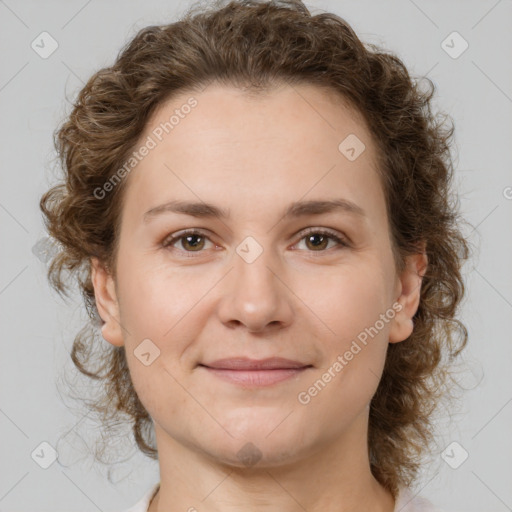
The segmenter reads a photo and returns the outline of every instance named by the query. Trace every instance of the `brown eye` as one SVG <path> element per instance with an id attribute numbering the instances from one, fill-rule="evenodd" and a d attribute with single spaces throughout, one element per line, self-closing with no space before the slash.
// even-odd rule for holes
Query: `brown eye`
<path id="1" fill-rule="evenodd" d="M 318 233 L 319 234 L 310 234 L 305 237 L 306 241 L 306 245 L 314 250 L 323 249 L 327 248 L 329 237 Z"/>
<path id="2" fill-rule="evenodd" d="M 163 247 L 171 249 L 190 253 L 197 252 L 201 252 L 205 247 L 206 241 L 209 240 L 203 233 L 193 230 L 185 231 L 168 237 L 162 244 Z M 177 246 L 179 242 L 180 246 Z"/>
<path id="3" fill-rule="evenodd" d="M 200 235 L 188 235 L 179 238 L 181 239 L 178 240 L 182 240 L 182 246 L 186 251 L 190 247 L 192 251 L 197 251 L 201 250 L 204 246 L 204 238 Z"/>
<path id="4" fill-rule="evenodd" d="M 326 252 L 326 249 L 332 248 L 333 246 L 329 247 L 329 241 L 335 241 L 334 247 L 338 246 L 338 248 L 349 247 L 349 243 L 345 240 L 333 232 L 321 229 L 316 229 L 312 228 L 302 238 L 301 241 L 305 240 L 306 249 L 312 252 Z"/>

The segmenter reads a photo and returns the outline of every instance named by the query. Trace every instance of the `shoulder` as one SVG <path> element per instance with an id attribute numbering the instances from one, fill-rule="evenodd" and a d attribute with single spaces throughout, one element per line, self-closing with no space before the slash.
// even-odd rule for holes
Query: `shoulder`
<path id="1" fill-rule="evenodd" d="M 160 483 L 158 483 L 149 488 L 145 493 L 138 502 L 129 508 L 121 512 L 147 512 L 150 502 L 153 497 L 156 493 L 159 487 Z"/>
<path id="2" fill-rule="evenodd" d="M 395 501 L 395 507 L 394 512 L 450 512 L 434 506 L 430 501 L 425 498 L 413 493 L 410 489 L 405 487 L 399 489 L 399 493 Z"/>

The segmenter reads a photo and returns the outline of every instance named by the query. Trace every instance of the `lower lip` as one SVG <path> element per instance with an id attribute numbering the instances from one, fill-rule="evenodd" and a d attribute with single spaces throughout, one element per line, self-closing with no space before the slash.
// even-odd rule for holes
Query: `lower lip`
<path id="1" fill-rule="evenodd" d="M 308 367 L 284 369 L 260 370 L 242 370 L 220 369 L 201 366 L 216 376 L 226 381 L 247 387 L 261 387 L 268 386 L 279 383 L 297 376 L 304 372 Z"/>

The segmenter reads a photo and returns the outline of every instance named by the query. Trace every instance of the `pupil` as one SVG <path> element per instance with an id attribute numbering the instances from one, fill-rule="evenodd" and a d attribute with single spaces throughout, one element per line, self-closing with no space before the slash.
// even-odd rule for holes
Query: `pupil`
<path id="1" fill-rule="evenodd" d="M 325 240 L 323 235 L 315 234 L 309 236 L 309 241 L 314 247 L 318 247 L 323 245 Z M 319 243 L 315 243 L 314 240 L 315 238 L 320 239 L 322 239 L 317 242 Z"/>
<path id="2" fill-rule="evenodd" d="M 190 246 L 196 248 L 201 245 L 201 239 L 202 237 L 198 235 L 190 235 L 186 237 L 186 243 Z M 189 241 L 194 239 L 199 239 L 199 241 L 195 243 L 192 243 Z"/>

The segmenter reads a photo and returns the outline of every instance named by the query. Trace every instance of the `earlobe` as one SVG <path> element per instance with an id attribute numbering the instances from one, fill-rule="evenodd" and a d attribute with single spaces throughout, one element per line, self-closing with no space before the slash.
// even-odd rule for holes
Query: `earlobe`
<path id="1" fill-rule="evenodd" d="M 427 269 L 428 261 L 425 251 L 417 254 L 411 255 L 406 258 L 406 267 L 399 278 L 400 282 L 400 294 L 396 301 L 401 304 L 401 309 L 396 314 L 393 320 L 389 334 L 389 343 L 395 343 L 406 340 L 412 334 L 414 326 L 413 318 L 418 309 L 420 303 L 422 279 Z"/>
<path id="2" fill-rule="evenodd" d="M 102 263 L 96 258 L 91 258 L 91 279 L 93 284 L 97 309 L 103 323 L 101 330 L 103 338 L 114 346 L 124 346 L 119 314 L 119 307 L 115 287 L 115 283 L 113 278 Z"/>

